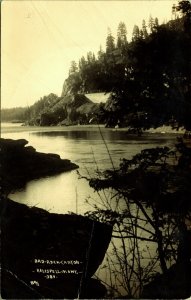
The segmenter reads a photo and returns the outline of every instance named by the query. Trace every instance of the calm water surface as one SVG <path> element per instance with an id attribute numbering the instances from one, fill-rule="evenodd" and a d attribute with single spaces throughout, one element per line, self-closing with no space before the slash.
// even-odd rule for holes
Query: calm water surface
<path id="1" fill-rule="evenodd" d="M 31 145 L 38 151 L 48 153 L 54 153 L 58 154 L 63 158 L 69 159 L 78 165 L 80 174 L 87 176 L 92 176 L 96 169 L 103 170 L 111 168 L 113 163 L 116 168 L 119 164 L 121 158 L 130 158 L 135 154 L 145 148 L 149 148 L 161 146 L 170 146 L 174 144 L 176 140 L 176 134 L 147 134 L 141 137 L 127 135 L 126 131 L 121 131 L 103 128 L 93 127 L 51 127 L 47 128 L 27 127 L 22 127 L 18 124 L 4 124 L 2 127 L 2 137 L 16 139 L 23 138 L 29 141 L 29 145 Z M 23 190 L 10 194 L 10 198 L 20 203 L 43 208 L 51 212 L 63 213 L 72 212 L 77 212 L 82 214 L 91 209 L 91 205 L 86 203 L 86 199 L 91 197 L 90 203 L 100 202 L 98 195 L 89 187 L 88 182 L 84 179 L 80 179 L 75 170 L 58 175 L 31 181 L 27 184 Z M 109 149 L 110 157 L 108 154 Z"/>

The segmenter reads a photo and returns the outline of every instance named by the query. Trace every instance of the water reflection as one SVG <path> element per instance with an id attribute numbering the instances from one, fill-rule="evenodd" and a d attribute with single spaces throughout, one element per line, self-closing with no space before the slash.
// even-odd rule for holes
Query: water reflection
<path id="1" fill-rule="evenodd" d="M 33 132 L 33 135 L 34 134 L 41 137 L 63 137 L 67 139 L 78 140 L 102 140 L 102 135 L 104 139 L 104 140 L 109 141 L 128 141 L 130 142 L 147 144 L 151 142 L 156 143 L 164 143 L 165 141 L 169 142 L 169 140 L 176 138 L 175 135 L 163 135 L 155 133 L 155 134 L 146 133 L 141 136 L 133 135 L 134 134 L 129 134 L 125 131 L 121 131 L 103 128 L 99 130 L 91 129 L 93 130 L 78 130 L 50 131 L 45 131 Z"/>
<path id="2" fill-rule="evenodd" d="M 41 131 L 35 132 L 17 132 L 4 134 L 3 137 L 14 138 L 14 139 L 23 138 L 27 139 L 32 146 L 39 152 L 52 153 L 58 154 L 63 158 L 69 159 L 79 165 L 79 171 L 82 175 L 93 176 L 95 169 L 104 170 L 112 167 L 111 158 L 115 167 L 118 167 L 121 158 L 125 158 L 129 159 L 135 154 L 146 148 L 150 148 L 160 146 L 166 146 L 174 144 L 176 137 L 175 135 L 146 134 L 140 137 L 133 135 L 129 135 L 124 131 L 117 131 L 101 128 L 101 135 L 98 129 L 82 129 L 72 130 L 64 128 L 62 131 L 58 130 L 51 131 L 50 129 L 45 132 Z M 90 195 L 96 198 L 94 191 L 89 186 L 87 180 L 79 180 L 75 170 L 55 176 L 29 182 L 23 190 L 10 195 L 13 200 L 33 206 L 41 207 L 51 211 L 62 213 L 70 211 L 76 212 L 76 196 L 78 199 L 78 211 L 82 213 L 91 208 L 85 204 L 85 199 Z M 103 141 L 102 135 L 107 146 L 107 149 Z M 107 154 L 109 149 L 110 156 Z"/>
<path id="3" fill-rule="evenodd" d="M 84 214 L 86 211 L 91 210 L 91 206 L 86 203 L 87 195 L 92 193 L 91 189 L 85 179 L 82 179 L 79 181 L 77 173 L 74 171 L 58 175 L 30 181 L 23 190 L 10 194 L 10 198 L 20 203 L 26 204 L 31 207 L 32 206 L 43 208 L 50 212 L 65 213 L 71 212 Z"/>

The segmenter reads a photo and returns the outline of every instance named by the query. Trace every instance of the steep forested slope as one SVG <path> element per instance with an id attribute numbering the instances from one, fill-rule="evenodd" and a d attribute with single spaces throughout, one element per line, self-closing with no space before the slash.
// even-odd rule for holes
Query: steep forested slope
<path id="1" fill-rule="evenodd" d="M 15 110 L 2 112 L 2 120 L 24 119 L 30 125 L 86 124 L 93 121 L 101 122 L 111 127 L 116 125 L 129 127 L 138 131 L 164 125 L 170 125 L 177 128 L 183 126 L 189 131 L 191 127 L 191 106 L 190 102 L 191 94 L 191 29 L 191 11 L 189 1 L 180 1 L 179 6 L 173 8 L 173 19 L 165 24 L 159 25 L 158 19 L 150 17 L 148 23 L 143 19 L 141 28 L 134 25 L 131 42 L 127 38 L 127 30 L 124 22 L 119 23 L 116 40 L 109 28 L 107 33 L 105 51 L 100 47 L 97 56 L 90 51 L 86 56 L 82 56 L 78 62 L 72 61 L 68 76 L 64 82 L 61 97 L 51 94 L 42 98 L 32 106 L 19 113 Z M 87 97 L 93 93 L 109 93 L 109 98 L 106 104 L 96 104 Z"/>

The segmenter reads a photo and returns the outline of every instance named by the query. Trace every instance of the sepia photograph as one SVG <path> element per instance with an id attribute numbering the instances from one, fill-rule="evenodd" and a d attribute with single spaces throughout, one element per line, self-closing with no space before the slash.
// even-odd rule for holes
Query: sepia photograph
<path id="1" fill-rule="evenodd" d="M 0 155 L 0 255 L 1 299 L 191 299 L 191 0 L 53 0 L 2 0 L 1 5 L 1 120 Z"/>

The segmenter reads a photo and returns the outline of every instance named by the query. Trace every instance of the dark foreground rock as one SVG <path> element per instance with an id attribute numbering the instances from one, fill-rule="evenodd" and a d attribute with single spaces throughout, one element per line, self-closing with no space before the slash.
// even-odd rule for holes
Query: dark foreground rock
<path id="1" fill-rule="evenodd" d="M 2 278 L 1 283 L 1 296 L 5 299 L 26 299 L 47 298 L 52 299 L 81 298 L 95 298 L 104 297 L 105 289 L 101 283 L 91 278 L 101 263 L 103 259 L 111 238 L 112 230 L 112 226 L 93 221 L 86 217 L 73 214 L 67 215 L 49 213 L 45 210 L 33 207 L 31 208 L 8 199 L 4 198 L 0 201 L 1 213 L 1 263 L 2 267 L 1 274 Z"/>
<path id="2" fill-rule="evenodd" d="M 36 179 L 41 177 L 48 176 L 67 171 L 73 170 L 78 168 L 78 166 L 69 160 L 65 159 L 61 159 L 59 155 L 53 154 L 48 154 L 37 152 L 34 148 L 30 146 L 25 146 L 29 143 L 24 139 L 16 140 L 8 139 L 4 139 L 0 138 L 1 160 L 1 186 L 4 192 L 7 193 L 15 189 L 22 188 L 29 180 Z"/>

